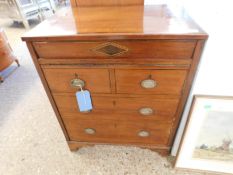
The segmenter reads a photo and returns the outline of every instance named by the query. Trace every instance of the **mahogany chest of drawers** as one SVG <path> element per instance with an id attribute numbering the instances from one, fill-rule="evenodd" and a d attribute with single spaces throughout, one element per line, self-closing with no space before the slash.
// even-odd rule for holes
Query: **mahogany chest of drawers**
<path id="1" fill-rule="evenodd" d="M 168 154 L 172 146 L 173 141 L 181 116 L 196 70 L 204 44 L 208 35 L 190 19 L 184 11 L 177 11 L 167 5 L 146 6 L 134 5 L 128 6 L 86 7 L 77 7 L 65 10 L 45 21 L 22 38 L 26 42 L 34 62 L 68 143 L 71 150 L 75 150 L 85 145 L 102 144 L 112 144 L 131 145 L 153 149 L 163 154 Z M 84 88 L 90 91 L 93 105 L 93 110 L 87 113 L 79 112 L 75 94 L 79 89 L 72 83 L 78 79 L 85 83 Z"/>

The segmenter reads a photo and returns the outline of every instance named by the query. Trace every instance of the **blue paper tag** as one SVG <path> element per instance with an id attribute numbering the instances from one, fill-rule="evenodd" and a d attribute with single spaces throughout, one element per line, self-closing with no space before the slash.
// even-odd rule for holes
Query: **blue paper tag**
<path id="1" fill-rule="evenodd" d="M 76 96 L 78 104 L 78 105 L 80 112 L 86 112 L 92 110 L 92 103 L 91 99 L 90 92 L 86 90 L 82 91 L 80 91 L 76 92 Z"/>

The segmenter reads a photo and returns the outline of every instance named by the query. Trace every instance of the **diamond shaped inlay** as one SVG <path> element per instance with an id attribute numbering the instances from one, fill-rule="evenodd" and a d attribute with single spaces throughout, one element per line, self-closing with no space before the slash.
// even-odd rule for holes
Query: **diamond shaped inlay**
<path id="1" fill-rule="evenodd" d="M 118 55 L 128 51 L 128 49 L 126 47 L 118 45 L 119 44 L 113 43 L 106 43 L 104 44 L 103 44 L 94 49 L 93 50 L 97 52 L 102 53 L 107 55 L 112 56 Z"/>

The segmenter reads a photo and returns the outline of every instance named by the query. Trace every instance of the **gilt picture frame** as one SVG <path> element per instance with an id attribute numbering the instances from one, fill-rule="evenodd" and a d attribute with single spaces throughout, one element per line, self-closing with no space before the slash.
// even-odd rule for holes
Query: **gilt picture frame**
<path id="1" fill-rule="evenodd" d="M 195 95 L 193 100 L 186 125 L 179 148 L 175 163 L 175 169 L 188 169 L 196 171 L 201 171 L 210 172 L 214 174 L 233 174 L 233 97 L 217 96 Z"/>

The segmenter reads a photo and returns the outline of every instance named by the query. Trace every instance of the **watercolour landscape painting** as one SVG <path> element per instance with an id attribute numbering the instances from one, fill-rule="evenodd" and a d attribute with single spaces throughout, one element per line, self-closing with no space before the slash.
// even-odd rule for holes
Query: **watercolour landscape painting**
<path id="1" fill-rule="evenodd" d="M 201 127 L 194 151 L 193 154 L 193 158 L 206 159 L 222 161 L 229 161 L 233 162 L 233 112 L 211 111 L 211 110 L 207 112 L 206 118 Z"/>
<path id="2" fill-rule="evenodd" d="M 190 111 L 189 116 L 183 136 L 181 144 L 179 148 L 179 152 L 176 160 L 175 167 L 180 168 L 202 171 L 215 172 L 223 174 L 233 174 L 233 97 L 211 96 L 200 95 L 198 96 L 194 96 L 193 102 Z"/>

